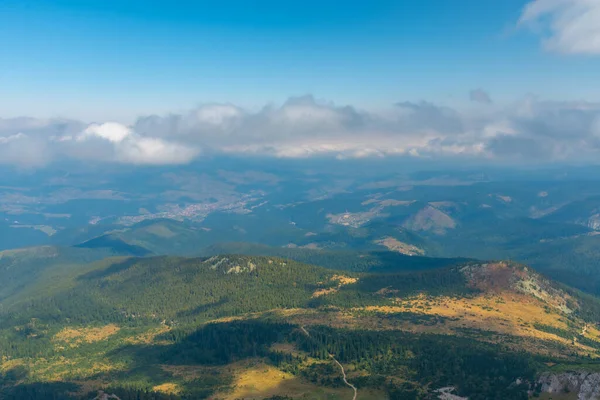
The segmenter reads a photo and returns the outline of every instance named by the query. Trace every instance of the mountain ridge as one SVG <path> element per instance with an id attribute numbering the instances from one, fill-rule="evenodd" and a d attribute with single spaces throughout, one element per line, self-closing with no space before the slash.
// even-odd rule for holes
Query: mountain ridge
<path id="1" fill-rule="evenodd" d="M 0 372 L 7 374 L 18 366 L 27 371 L 27 379 L 18 385 L 5 383 L 4 391 L 16 390 L 24 384 L 57 380 L 78 386 L 75 392 L 116 389 L 112 393 L 122 393 L 127 384 L 165 398 L 196 392 L 200 399 L 211 394 L 228 398 L 227 389 L 237 393 L 245 376 L 257 378 L 261 373 L 284 373 L 288 380 L 310 391 L 335 391 L 339 370 L 325 354 L 332 353 L 346 368 L 349 380 L 362 392 L 379 391 L 375 398 L 393 398 L 393 394 L 427 396 L 431 389 L 454 385 L 458 395 L 480 400 L 474 381 L 464 381 L 447 368 L 446 362 L 464 362 L 465 355 L 492 357 L 476 371 L 464 366 L 480 383 L 485 380 L 496 393 L 526 393 L 536 380 L 531 371 L 548 371 L 544 363 L 582 365 L 600 356 L 600 301 L 554 282 L 526 266 L 508 261 L 486 262 L 469 260 L 459 264 L 417 269 L 397 267 L 393 273 L 357 272 L 329 269 L 282 258 L 267 256 L 217 255 L 199 258 L 163 256 L 111 258 L 76 270 L 64 270 L 63 285 L 45 292 L 33 292 L 9 304 L 0 300 L 0 347 L 7 355 L 0 365 Z M 501 382 L 492 358 L 518 359 L 519 367 L 499 375 L 530 382 L 517 388 Z M 446 375 L 443 379 L 434 378 L 419 366 L 396 343 L 405 343 L 423 361 L 428 360 Z M 210 368 L 218 378 L 199 396 L 197 378 L 166 371 L 182 371 L 193 367 L 202 377 Z M 273 375 L 268 375 L 288 390 L 268 392 L 264 389 L 246 397 L 257 398 L 296 393 Z M 458 346 L 460 352 L 442 356 L 447 346 Z M 302 325 L 311 331 L 312 341 L 300 332 Z M 74 373 L 66 374 L 63 360 L 68 360 Z M 401 384 L 390 377 L 396 373 L 404 378 Z M 38 362 L 40 356 L 46 360 L 43 369 Z M 390 360 L 384 354 L 395 354 Z"/>

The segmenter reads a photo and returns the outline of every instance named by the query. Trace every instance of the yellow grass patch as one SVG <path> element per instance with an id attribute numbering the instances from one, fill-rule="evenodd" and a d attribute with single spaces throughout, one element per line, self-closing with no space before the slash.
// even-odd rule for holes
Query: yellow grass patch
<path id="1" fill-rule="evenodd" d="M 234 364 L 234 382 L 231 390 L 215 394 L 213 398 L 228 400 L 246 399 L 245 400 L 266 398 L 279 395 L 302 399 L 329 400 L 338 399 L 342 400 L 352 398 L 352 392 L 348 387 L 337 388 L 321 387 L 305 381 L 288 373 L 282 371 L 261 361 L 247 362 Z M 370 399 L 387 399 L 384 393 L 359 389 L 359 398 Z"/>
<path id="2" fill-rule="evenodd" d="M 330 282 L 337 282 L 337 286 L 333 287 L 317 289 L 312 296 L 314 298 L 319 297 L 337 292 L 342 286 L 356 283 L 358 280 L 358 278 L 350 277 L 342 275 L 335 274 L 330 278 Z M 319 284 L 323 284 L 322 282 Z"/>
<path id="3" fill-rule="evenodd" d="M 334 293 L 338 291 L 338 287 L 332 287 L 334 288 L 320 289 L 319 289 L 313 292 L 312 297 L 315 298 L 327 295 Z"/>
<path id="4" fill-rule="evenodd" d="M 158 328 L 151 329 L 147 331 L 124 339 L 125 342 L 132 344 L 160 344 L 154 339 L 158 336 L 170 330 L 169 326 L 163 325 Z"/>
<path id="5" fill-rule="evenodd" d="M 72 347 L 76 347 L 84 343 L 92 343 L 104 340 L 117 333 L 120 329 L 116 324 L 110 324 L 102 327 L 77 328 L 71 327 L 67 327 L 63 329 L 54 336 L 54 341 L 64 342 L 68 344 Z"/>
<path id="6" fill-rule="evenodd" d="M 392 251 L 407 255 L 423 255 L 424 251 L 416 246 L 402 242 L 392 237 L 386 237 L 379 240 L 374 241 L 374 243 L 385 247 L 389 250 Z"/>
<path id="7" fill-rule="evenodd" d="M 162 383 L 164 384 L 157 385 L 152 388 L 153 391 L 168 394 L 177 394 L 181 392 L 181 388 L 177 384 L 173 383 Z"/>
<path id="8" fill-rule="evenodd" d="M 254 398 L 262 398 L 278 394 L 278 387 L 286 380 L 291 380 L 294 378 L 291 374 L 283 372 L 271 366 L 262 363 L 252 367 L 238 371 L 235 377 L 234 389 L 230 396 L 225 399 Z"/>
<path id="9" fill-rule="evenodd" d="M 557 309 L 561 312 L 569 314 L 573 312 L 568 305 L 573 299 L 566 292 L 552 287 L 550 283 L 543 278 L 538 276 L 526 267 L 522 268 L 514 268 L 506 262 L 498 262 L 496 263 L 488 263 L 482 264 L 476 267 L 470 266 L 463 267 L 461 271 L 468 277 L 470 286 L 478 289 L 483 292 L 490 294 L 498 294 L 504 292 L 517 292 L 534 297 L 542 301 L 547 305 Z"/>
<path id="10" fill-rule="evenodd" d="M 542 302 L 527 295 L 505 292 L 492 295 L 483 295 L 471 298 L 429 297 L 423 295 L 410 299 L 396 299 L 397 306 L 372 306 L 363 309 L 384 313 L 411 312 L 450 318 L 443 325 L 439 324 L 432 327 L 422 325 L 419 330 L 433 330 L 439 332 L 451 333 L 455 328 L 470 328 L 510 335 L 558 342 L 564 345 L 573 346 L 585 352 L 595 352 L 590 348 L 553 334 L 537 330 L 534 325 L 541 324 L 564 330 L 568 330 L 564 315 L 554 309 L 550 309 Z M 585 336 L 596 341 L 598 332 L 595 328 L 588 327 Z"/>
<path id="11" fill-rule="evenodd" d="M 464 335 L 463 328 L 492 332 L 498 334 L 488 337 L 481 336 L 480 340 L 491 341 L 503 341 L 502 336 L 508 335 L 521 338 L 515 346 L 536 353 L 549 353 L 556 352 L 556 345 L 564 347 L 566 356 L 574 351 L 584 355 L 599 356 L 594 349 L 553 334 L 536 329 L 534 324 L 541 324 L 564 330 L 569 329 L 566 323 L 566 316 L 556 309 L 545 307 L 544 303 L 537 299 L 523 294 L 505 292 L 492 295 L 483 295 L 471 298 L 430 297 L 423 295 L 409 299 L 396 299 L 395 305 L 385 306 L 371 306 L 347 310 L 341 309 L 329 311 L 325 313 L 318 310 L 280 310 L 277 314 L 291 322 L 300 326 L 325 325 L 337 328 L 383 330 L 400 330 L 416 333 L 433 333 L 453 335 Z M 410 317 L 404 318 L 382 318 L 382 314 L 407 313 L 444 317 L 438 321 L 432 320 L 412 321 Z M 600 331 L 592 326 L 588 326 L 584 337 L 600 342 Z"/>
<path id="12" fill-rule="evenodd" d="M 599 341 L 600 343 L 600 332 L 595 326 L 587 325 L 586 324 L 585 335 L 593 340 Z"/>
<path id="13" fill-rule="evenodd" d="M 338 281 L 340 285 L 344 285 L 353 284 L 357 282 L 359 278 L 350 277 L 342 275 L 333 275 L 331 278 L 332 281 Z"/>
<path id="14" fill-rule="evenodd" d="M 62 357 L 51 359 L 38 359 L 29 364 L 30 377 L 34 377 L 46 381 L 64 381 L 87 380 L 86 378 L 96 375 L 126 369 L 126 365 L 120 362 L 115 363 L 107 359 L 99 360 L 89 363 L 88 359 L 84 357 L 80 357 L 67 359 Z"/>
<path id="15" fill-rule="evenodd" d="M 2 361 L 0 364 L 0 371 L 4 372 L 11 369 L 18 367 L 26 366 L 27 364 L 25 360 L 23 359 L 7 359 L 6 356 L 2 356 Z"/>

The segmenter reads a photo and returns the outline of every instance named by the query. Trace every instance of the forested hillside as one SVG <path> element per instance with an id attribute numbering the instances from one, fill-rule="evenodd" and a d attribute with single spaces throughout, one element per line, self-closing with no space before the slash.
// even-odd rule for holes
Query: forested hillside
<path id="1" fill-rule="evenodd" d="M 213 245 L 206 248 L 202 251 L 203 255 L 211 256 L 221 254 L 238 254 L 281 257 L 332 269 L 360 272 L 405 272 L 447 267 L 464 263 L 470 260 L 463 258 L 440 258 L 416 256 L 411 256 L 391 251 L 369 251 L 293 248 L 273 247 L 254 243 L 234 242 L 227 242 Z"/>
<path id="2" fill-rule="evenodd" d="M 600 301 L 572 289 L 558 285 L 527 267 L 512 263 L 457 262 L 440 269 L 435 259 L 428 265 L 398 257 L 396 268 L 384 268 L 386 273 L 337 271 L 278 257 L 226 255 L 201 258 L 156 257 L 140 258 L 115 258 L 55 271 L 54 279 L 61 285 L 35 283 L 23 290 L 9 295 L 0 302 L 1 393 L 7 399 L 95 398 L 99 389 L 123 399 L 236 398 L 295 398 L 344 399 L 352 396 L 334 359 L 344 365 L 348 378 L 363 398 L 416 399 L 435 398 L 435 390 L 452 385 L 456 394 L 474 399 L 526 399 L 537 373 L 548 368 L 594 368 L 600 352 L 600 331 L 595 328 L 600 318 Z M 383 260 L 373 253 L 362 270 L 377 270 Z"/>

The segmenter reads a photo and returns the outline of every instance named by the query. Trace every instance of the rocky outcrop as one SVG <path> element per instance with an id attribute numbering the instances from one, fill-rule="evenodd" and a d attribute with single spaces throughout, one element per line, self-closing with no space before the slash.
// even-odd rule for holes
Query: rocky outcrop
<path id="1" fill-rule="evenodd" d="M 594 214 L 588 219 L 586 225 L 590 228 L 594 230 L 600 230 L 600 214 Z"/>
<path id="2" fill-rule="evenodd" d="M 600 373 L 582 372 L 568 372 L 557 374 L 549 373 L 545 373 L 540 376 L 531 387 L 530 395 L 543 393 L 554 394 L 563 394 L 567 393 L 576 395 L 577 400 L 600 400 Z M 462 397 L 454 394 L 455 388 L 451 386 L 434 390 L 433 392 L 437 399 L 444 400 L 468 400 L 468 398 Z M 515 382 L 517 386 L 524 382 L 520 379 Z"/>
<path id="3" fill-rule="evenodd" d="M 108 394 L 101 390 L 99 390 L 97 396 L 93 399 L 91 400 L 107 400 L 111 399 L 116 400 L 120 400 L 120 398 L 113 394 Z"/>
<path id="4" fill-rule="evenodd" d="M 458 396 L 452 393 L 456 390 L 455 389 L 454 387 L 445 387 L 434 391 L 438 396 L 438 400 L 468 400 L 468 398 Z"/>
<path id="5" fill-rule="evenodd" d="M 542 393 L 577 393 L 577 400 L 600 400 L 600 373 L 578 372 L 567 372 L 569 373 L 553 374 L 548 373 L 540 375 L 535 390 Z"/>

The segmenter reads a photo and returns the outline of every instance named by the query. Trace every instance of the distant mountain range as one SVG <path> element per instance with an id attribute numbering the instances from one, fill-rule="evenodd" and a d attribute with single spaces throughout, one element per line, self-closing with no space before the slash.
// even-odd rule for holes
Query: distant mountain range
<path id="1" fill-rule="evenodd" d="M 600 203 L 600 186 L 580 176 L 548 171 L 516 175 L 508 172 L 434 171 L 417 173 L 341 170 L 259 169 L 240 174 L 223 166 L 218 169 L 176 169 L 160 176 L 144 175 L 153 188 L 142 185 L 134 171 L 117 174 L 91 189 L 70 176 L 44 178 L 31 186 L 0 188 L 0 323 L 0 399 L 93 399 L 99 390 L 122 399 L 347 399 L 358 389 L 358 398 L 389 399 L 526 399 L 537 396 L 588 397 L 600 355 L 600 236 L 596 221 Z"/>

